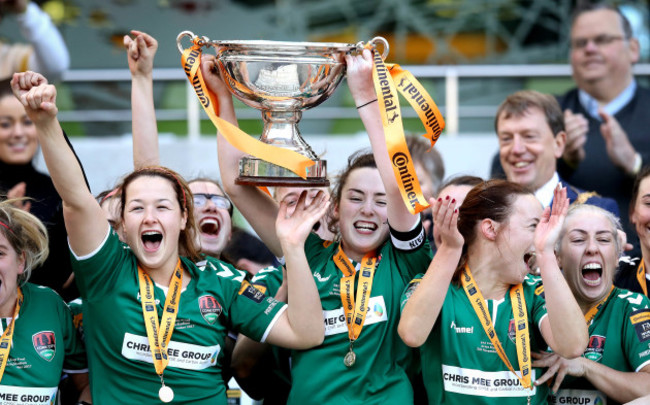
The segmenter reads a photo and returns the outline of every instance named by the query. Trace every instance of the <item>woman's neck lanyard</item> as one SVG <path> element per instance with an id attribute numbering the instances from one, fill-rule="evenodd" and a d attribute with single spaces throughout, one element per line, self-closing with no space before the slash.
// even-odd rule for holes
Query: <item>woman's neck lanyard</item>
<path id="1" fill-rule="evenodd" d="M 642 258 L 637 269 L 636 276 L 637 276 L 637 280 L 642 289 L 643 292 L 645 296 L 648 296 L 647 284 L 645 267 L 644 260 L 643 258 Z"/>
<path id="2" fill-rule="evenodd" d="M 599 303 L 594 306 L 584 315 L 586 323 L 589 326 L 599 311 L 605 304 L 614 289 L 614 286 L 612 285 L 609 291 L 606 295 Z"/>
<path id="3" fill-rule="evenodd" d="M 156 372 L 160 377 L 162 386 L 159 391 L 159 396 L 162 402 L 172 402 L 174 395 L 172 389 L 164 384 L 163 373 L 169 362 L 167 350 L 174 328 L 179 306 L 179 300 L 182 287 L 183 273 L 180 258 L 179 258 L 172 276 L 166 298 L 163 315 L 159 324 L 154 293 L 154 284 L 150 276 L 146 273 L 138 266 L 138 273 L 141 301 L 146 330 L 153 361 Z M 159 333 L 162 325 L 162 335 Z"/>
<path id="4" fill-rule="evenodd" d="M 341 281 L 340 294 L 347 325 L 350 344 L 348 353 L 344 356 L 344 365 L 349 368 L 355 364 L 356 360 L 356 355 L 353 349 L 354 343 L 359 336 L 363 327 L 369 306 L 369 302 L 377 260 L 373 251 L 367 254 L 362 258 L 358 287 L 355 300 L 354 293 L 354 282 L 356 271 L 351 262 L 343 251 L 340 244 L 338 250 L 333 259 L 335 264 L 343 274 Z"/>
<path id="5" fill-rule="evenodd" d="M 517 353 L 521 376 L 517 374 L 510 362 L 499 340 L 495 330 L 485 301 L 481 292 L 470 271 L 469 267 L 466 264 L 460 279 L 464 290 L 476 314 L 480 320 L 483 328 L 500 358 L 512 373 L 515 374 L 524 388 L 532 390 L 531 375 L 531 353 L 528 317 L 522 283 L 510 288 L 510 295 L 515 327 L 515 338 Z M 530 394 L 527 401 L 530 405 Z"/>
<path id="6" fill-rule="evenodd" d="M 21 307 L 23 303 L 23 295 L 21 289 L 17 287 L 17 297 L 12 319 L 10 323 L 7 326 L 0 339 L 0 382 L 3 377 L 6 365 L 8 359 L 12 344 L 12 340 L 15 328 L 15 323 L 19 313 Z"/>

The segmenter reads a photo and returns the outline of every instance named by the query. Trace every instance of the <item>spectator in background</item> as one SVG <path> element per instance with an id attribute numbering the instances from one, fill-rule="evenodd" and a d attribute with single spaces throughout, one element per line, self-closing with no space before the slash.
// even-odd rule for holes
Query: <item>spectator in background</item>
<path id="1" fill-rule="evenodd" d="M 520 91 L 509 95 L 499 107 L 495 119 L 495 130 L 498 137 L 500 162 L 506 174 L 507 180 L 517 183 L 532 191 L 545 208 L 551 205 L 555 188 L 560 183 L 567 188 L 567 196 L 570 202 L 587 203 L 600 206 L 618 216 L 619 210 L 614 199 L 600 197 L 595 192 L 587 192 L 571 185 L 559 177 L 556 168 L 558 159 L 564 151 L 566 135 L 562 111 L 553 96 L 533 91 Z"/>
<path id="2" fill-rule="evenodd" d="M 630 202 L 629 191 L 632 187 L 634 177 L 645 163 L 650 162 L 650 138 L 646 135 L 650 124 L 648 109 L 650 103 L 650 89 L 639 86 L 633 76 L 633 64 L 639 60 L 639 43 L 633 35 L 629 22 L 617 8 L 608 5 L 596 4 L 577 9 L 574 15 L 571 31 L 571 63 L 576 87 L 559 98 L 560 107 L 565 111 L 566 135 L 566 146 L 558 166 L 558 172 L 572 184 L 616 199 L 621 212 L 622 224 L 630 237 L 634 237 L 634 228 L 630 225 L 627 212 Z"/>
<path id="3" fill-rule="evenodd" d="M 0 20 L 6 15 L 11 14 L 15 15 L 22 35 L 30 44 L 10 44 L 0 43 L 0 79 L 10 78 L 13 73 L 31 70 L 39 72 L 45 75 L 51 80 L 60 80 L 64 72 L 69 68 L 70 60 L 68 49 L 60 33 L 54 25 L 49 16 L 38 7 L 38 5 L 28 0 L 1 0 L 0 5 Z"/>

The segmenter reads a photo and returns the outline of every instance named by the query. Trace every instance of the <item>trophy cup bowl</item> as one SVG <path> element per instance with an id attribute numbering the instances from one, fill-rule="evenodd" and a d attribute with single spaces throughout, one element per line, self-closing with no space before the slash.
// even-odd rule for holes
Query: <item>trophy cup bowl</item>
<path id="1" fill-rule="evenodd" d="M 264 40 L 242 41 L 212 41 L 202 36 L 204 44 L 215 48 L 219 73 L 232 94 L 246 105 L 261 110 L 264 126 L 260 141 L 274 146 L 291 150 L 304 155 L 316 163 L 307 169 L 306 180 L 287 169 L 252 156 L 245 156 L 240 160 L 237 184 L 264 186 L 323 187 L 329 186 L 326 169 L 326 161 L 319 158 L 301 136 L 298 126 L 303 110 L 317 106 L 326 100 L 335 90 L 345 75 L 346 67 L 344 58 L 346 54 L 363 49 L 364 44 L 268 41 Z M 192 32 L 184 31 L 177 36 L 178 51 L 183 52 L 181 41 L 184 37 L 197 38 Z M 383 42 L 385 56 L 388 51 L 388 45 L 385 39 L 377 37 L 370 42 Z"/>

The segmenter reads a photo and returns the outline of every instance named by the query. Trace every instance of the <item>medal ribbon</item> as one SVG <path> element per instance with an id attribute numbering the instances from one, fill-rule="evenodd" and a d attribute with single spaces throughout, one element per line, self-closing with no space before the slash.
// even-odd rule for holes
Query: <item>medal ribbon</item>
<path id="1" fill-rule="evenodd" d="M 273 146 L 253 138 L 234 125 L 218 117 L 219 109 L 218 99 L 214 93 L 206 87 L 200 67 L 202 50 L 201 39 L 196 36 L 191 47 L 184 50 L 182 56 L 182 63 L 184 70 L 198 97 L 200 102 L 208 116 L 219 131 L 231 145 L 243 152 L 263 160 L 288 169 L 304 179 L 306 175 L 306 168 L 316 164 L 311 160 L 296 152 L 286 149 Z"/>
<path id="2" fill-rule="evenodd" d="M 530 374 L 531 370 L 530 339 L 528 319 L 522 284 L 511 287 L 510 292 L 511 302 L 515 324 L 515 337 L 517 353 L 521 376 L 517 375 L 506 354 L 499 340 L 495 330 L 485 301 L 474 279 L 468 266 L 466 265 L 463 271 L 461 279 L 462 285 L 469 300 L 475 312 L 480 320 L 484 330 L 500 358 L 509 369 L 519 380 L 524 388 L 532 389 L 531 378 Z"/>
<path id="3" fill-rule="evenodd" d="M 149 275 L 147 274 L 138 266 L 138 273 L 141 302 L 147 335 L 156 372 L 158 375 L 162 375 L 169 361 L 167 353 L 167 347 L 171 339 L 179 306 L 179 301 L 182 285 L 183 276 L 180 258 L 179 258 L 171 279 L 165 303 L 164 310 L 160 323 L 158 322 L 158 318 L 154 293 L 154 284 Z M 159 334 L 162 326 L 162 336 Z"/>
<path id="4" fill-rule="evenodd" d="M 23 296 L 22 292 L 19 287 L 17 290 L 17 299 L 11 322 L 7 326 L 0 339 L 0 380 L 2 379 L 11 348 L 14 331 L 15 322 L 18 316 L 21 307 L 23 302 Z"/>
<path id="5" fill-rule="evenodd" d="M 644 294 L 644 295 L 648 296 L 647 283 L 646 277 L 645 264 L 643 258 L 642 258 L 637 269 L 636 276 Z"/>
<path id="6" fill-rule="evenodd" d="M 359 279 L 359 283 L 355 300 L 354 293 L 354 280 L 356 271 L 347 256 L 339 245 L 339 248 L 333 259 L 336 266 L 340 269 L 344 276 L 341 279 L 341 289 L 340 293 L 347 324 L 349 338 L 351 343 L 355 341 L 359 336 L 363 327 L 368 308 L 377 259 L 372 252 L 365 255 L 362 260 L 360 269 L 361 273 Z"/>
<path id="7" fill-rule="evenodd" d="M 373 80 L 381 114 L 387 148 L 402 198 L 409 211 L 413 214 L 421 212 L 429 206 L 422 193 L 405 139 L 397 90 L 403 95 L 417 113 L 427 131 L 423 136 L 431 142 L 431 148 L 435 144 L 445 126 L 444 120 L 435 103 L 421 84 L 417 81 L 413 75 L 396 64 L 385 64 L 378 52 L 373 49 Z"/>
<path id="8" fill-rule="evenodd" d="M 598 304 L 593 307 L 584 315 L 587 325 L 591 325 L 590 324 L 597 314 L 599 310 L 603 307 L 606 302 L 614 289 L 614 288 L 613 284 L 608 293 Z"/>

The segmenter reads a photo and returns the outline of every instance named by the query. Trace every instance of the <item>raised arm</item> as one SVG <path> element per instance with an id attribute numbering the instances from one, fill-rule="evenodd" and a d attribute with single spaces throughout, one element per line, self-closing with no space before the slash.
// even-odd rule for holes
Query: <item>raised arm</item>
<path id="1" fill-rule="evenodd" d="M 81 256 L 92 252 L 99 246 L 105 237 L 108 229 L 105 215 L 87 187 L 82 170 L 74 154 L 66 142 L 60 125 L 57 118 L 58 109 L 56 105 L 56 88 L 48 83 L 42 75 L 32 72 L 14 74 L 11 84 L 14 94 L 24 106 L 27 114 L 36 126 L 42 152 L 54 185 L 63 202 L 63 209 L 65 221 L 71 247 L 75 254 Z"/>
<path id="2" fill-rule="evenodd" d="M 124 45 L 127 51 L 127 58 L 132 80 L 131 100 L 133 148 L 133 161 L 135 169 L 153 165 L 159 165 L 160 161 L 157 124 L 156 120 L 153 96 L 153 80 L 152 75 L 154 58 L 158 45 L 157 41 L 152 36 L 140 31 L 132 30 L 133 40 L 129 35 L 124 36 Z"/>
<path id="3" fill-rule="evenodd" d="M 426 341 L 439 315 L 452 278 L 461 256 L 463 243 L 463 238 L 457 228 L 458 212 L 455 205 L 456 201 L 450 200 L 448 196 L 435 201 L 431 198 L 432 211 L 435 227 L 439 229 L 442 241 L 426 273 L 413 293 L 404 306 L 398 328 L 398 332 L 403 341 L 410 347 L 419 347 Z"/>
<path id="4" fill-rule="evenodd" d="M 574 358 L 579 356 L 583 353 L 588 341 L 588 332 L 584 317 L 566 281 L 559 268 L 555 254 L 554 248 L 567 212 L 569 204 L 565 189 L 558 185 L 554 193 L 552 208 L 546 208 L 538 225 L 535 232 L 535 247 L 538 265 L 539 265 L 544 286 L 548 316 L 541 321 L 541 333 L 546 341 L 555 353 L 567 358 Z"/>
<path id="5" fill-rule="evenodd" d="M 414 215 L 410 213 L 403 202 L 393 170 L 392 165 L 386 145 L 379 104 L 375 101 L 377 97 L 372 78 L 373 63 L 371 51 L 365 49 L 361 55 L 354 56 L 346 55 L 347 71 L 347 82 L 370 141 L 374 157 L 386 191 L 388 207 L 388 221 L 391 227 L 397 231 L 404 232 L 412 230 L 419 219 L 419 215 Z"/>
<path id="6" fill-rule="evenodd" d="M 288 211 L 288 205 L 286 201 L 281 201 L 276 224 L 276 228 L 286 262 L 288 308 L 274 326 L 268 337 L 269 343 L 285 347 L 297 349 L 306 349 L 322 343 L 324 336 L 324 327 L 322 319 L 322 308 L 317 288 L 304 252 L 304 244 L 314 225 L 326 213 L 329 206 L 329 196 L 321 190 L 309 205 L 306 204 L 308 191 L 302 191 L 294 212 L 289 216 Z"/>
<path id="7" fill-rule="evenodd" d="M 256 187 L 236 185 L 235 180 L 238 176 L 239 159 L 245 154 L 229 144 L 222 134 L 217 133 L 217 144 L 220 175 L 225 191 L 271 252 L 278 257 L 283 256 L 280 242 L 276 234 L 275 223 L 278 211 L 278 204 L 268 195 Z M 214 55 L 204 55 L 201 64 L 202 73 L 207 85 L 217 96 L 219 103 L 219 114 L 221 118 L 236 126 L 237 122 L 234 110 L 232 96 L 219 76 L 216 69 Z"/>

